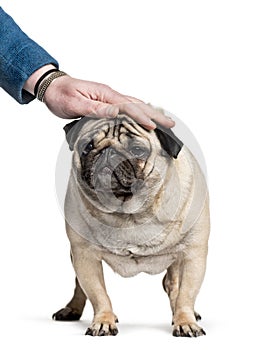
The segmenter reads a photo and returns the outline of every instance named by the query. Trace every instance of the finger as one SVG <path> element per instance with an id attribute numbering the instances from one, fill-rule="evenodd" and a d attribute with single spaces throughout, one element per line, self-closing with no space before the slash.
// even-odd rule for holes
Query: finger
<path id="1" fill-rule="evenodd" d="M 127 114 L 144 126 L 149 129 L 152 129 L 156 127 L 156 124 L 152 121 L 155 121 L 165 127 L 172 128 L 176 123 L 169 117 L 165 115 L 165 114 L 149 105 L 146 104 L 142 101 L 136 98 L 129 96 L 123 95 L 110 88 L 104 91 L 104 100 L 109 103 L 113 103 L 119 105 L 119 110 L 123 113 Z M 133 104 L 134 106 L 129 105 Z"/>
<path id="2" fill-rule="evenodd" d="M 166 127 L 170 128 L 174 126 L 175 126 L 175 121 L 164 113 L 164 112 L 148 104 L 141 102 L 142 103 L 138 103 L 138 106 L 146 115 L 147 116 L 155 122 L 156 122 Z"/>
<path id="3" fill-rule="evenodd" d="M 131 103 L 124 103 L 119 105 L 119 108 L 120 112 L 127 114 L 137 121 L 140 125 L 141 124 L 148 129 L 152 129 L 156 128 L 156 126 L 155 122 L 167 128 L 172 128 L 175 124 L 175 122 L 169 117 L 164 114 L 160 111 L 156 109 L 151 106 L 144 103 L 135 103 L 129 102 Z"/>
<path id="4" fill-rule="evenodd" d="M 111 104 L 103 102 L 97 101 L 92 101 L 90 100 L 88 104 L 83 102 L 83 107 L 81 109 L 81 115 L 87 115 L 92 114 L 98 117 L 107 117 L 111 118 L 116 117 L 119 113 L 123 113 L 129 116 L 149 130 L 156 129 L 156 124 L 139 108 L 139 104 L 128 102 L 124 104 Z"/>
<path id="5" fill-rule="evenodd" d="M 140 109 L 138 107 L 139 103 L 143 103 L 135 98 L 131 98 L 127 96 L 123 95 L 108 87 L 107 88 L 104 92 L 103 100 L 118 106 L 119 112 L 128 115 L 140 124 L 141 124 L 146 128 L 150 130 L 155 129 L 156 125 L 156 124 L 152 122 L 150 118 Z M 134 101 L 136 102 L 132 102 L 132 100 Z"/>
<path id="6" fill-rule="evenodd" d="M 88 115 L 92 114 L 98 117 L 104 118 L 105 117 L 113 118 L 117 116 L 119 112 L 119 107 L 116 105 L 111 104 L 98 101 L 89 101 L 87 104 L 87 100 L 86 102 L 83 106 L 82 111 L 82 115 Z"/>
<path id="7" fill-rule="evenodd" d="M 118 105 L 119 109 L 120 112 L 126 114 L 142 125 L 149 130 L 155 129 L 156 125 L 146 113 L 140 108 L 140 104 L 136 103 L 129 102 L 121 104 Z"/>
<path id="8" fill-rule="evenodd" d="M 99 117 L 106 117 L 113 118 L 117 116 L 119 112 L 119 107 L 116 105 L 111 104 L 97 101 L 91 101 L 91 113 L 94 114 Z"/>

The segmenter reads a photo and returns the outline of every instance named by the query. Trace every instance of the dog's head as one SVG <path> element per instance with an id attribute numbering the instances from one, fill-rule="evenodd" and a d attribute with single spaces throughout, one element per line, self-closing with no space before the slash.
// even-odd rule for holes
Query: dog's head
<path id="1" fill-rule="evenodd" d="M 70 149 L 74 151 L 73 160 L 73 170 L 76 175 L 77 183 L 82 192 L 93 205 L 106 212 L 134 213 L 146 210 L 162 187 L 168 167 L 177 156 L 181 149 L 182 143 L 170 130 L 159 126 L 153 131 L 147 131 L 130 118 L 120 114 L 116 119 L 99 119 L 92 116 L 83 118 L 68 124 L 64 128 Z"/>

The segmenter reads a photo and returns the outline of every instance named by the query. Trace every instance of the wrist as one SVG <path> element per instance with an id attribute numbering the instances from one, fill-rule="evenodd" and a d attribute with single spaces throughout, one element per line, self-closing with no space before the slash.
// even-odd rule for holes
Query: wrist
<path id="1" fill-rule="evenodd" d="M 49 64 L 42 67 L 37 70 L 28 78 L 23 87 L 23 89 L 27 91 L 31 94 L 34 95 L 34 89 L 37 82 L 43 74 L 48 71 L 57 67 L 53 66 L 55 65 Z"/>
<path id="2" fill-rule="evenodd" d="M 34 89 L 34 93 L 38 100 L 42 102 L 44 102 L 44 97 L 46 93 L 47 90 L 53 82 L 59 78 L 67 75 L 66 73 L 56 69 L 54 69 L 44 73 L 44 74 L 39 80 L 36 85 Z"/>

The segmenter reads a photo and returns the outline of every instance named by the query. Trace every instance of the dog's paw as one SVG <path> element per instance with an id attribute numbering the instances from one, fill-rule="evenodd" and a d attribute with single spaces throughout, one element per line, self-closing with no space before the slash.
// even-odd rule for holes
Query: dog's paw
<path id="1" fill-rule="evenodd" d="M 80 313 L 73 309 L 69 307 L 66 307 L 62 309 L 53 314 L 52 319 L 58 321 L 76 321 L 80 319 L 81 315 Z"/>
<path id="2" fill-rule="evenodd" d="M 204 335 L 206 335 L 205 331 L 195 323 L 189 323 L 191 324 L 186 324 L 178 325 L 174 326 L 173 331 L 173 336 L 178 337 L 196 337 Z"/>
<path id="3" fill-rule="evenodd" d="M 115 322 L 118 322 L 117 318 L 114 314 L 107 312 L 95 316 L 93 321 L 91 325 L 88 328 L 85 334 L 85 335 L 96 336 L 111 336 L 109 335 L 115 336 L 118 334 L 118 330 L 116 326 Z"/>

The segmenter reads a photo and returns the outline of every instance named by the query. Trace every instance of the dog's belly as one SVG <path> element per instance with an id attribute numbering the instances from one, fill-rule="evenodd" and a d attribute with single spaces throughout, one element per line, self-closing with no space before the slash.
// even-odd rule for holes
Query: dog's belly
<path id="1" fill-rule="evenodd" d="M 123 256 L 111 254 L 105 254 L 103 259 L 113 270 L 119 274 L 124 277 L 131 277 L 136 275 L 141 272 L 144 272 L 150 274 L 158 274 L 167 269 L 176 259 L 176 254 L 171 254 L 152 256 L 136 256 L 132 254 L 127 256 Z"/>

